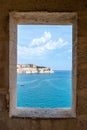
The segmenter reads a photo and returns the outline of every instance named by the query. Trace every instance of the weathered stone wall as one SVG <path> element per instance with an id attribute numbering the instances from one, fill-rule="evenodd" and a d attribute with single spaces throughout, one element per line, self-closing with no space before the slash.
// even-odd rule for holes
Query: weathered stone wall
<path id="1" fill-rule="evenodd" d="M 78 0 L 30 0 L 0 0 L 0 130 L 86 130 L 87 128 L 87 1 L 85 0 L 80 1 Z M 32 119 L 14 118 L 9 118 L 9 112 L 7 98 L 8 100 L 9 81 L 8 77 L 9 73 L 8 69 L 9 61 L 8 63 L 9 56 L 8 58 L 9 52 L 9 12 L 11 11 L 23 11 L 21 12 L 28 11 L 43 11 L 56 12 L 54 11 L 63 12 L 77 12 L 78 16 L 78 34 L 77 39 L 78 37 L 77 50 L 77 115 L 76 119 Z"/>

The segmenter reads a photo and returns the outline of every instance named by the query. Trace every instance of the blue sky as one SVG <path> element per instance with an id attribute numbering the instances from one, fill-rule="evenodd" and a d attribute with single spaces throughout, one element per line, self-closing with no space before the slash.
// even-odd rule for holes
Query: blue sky
<path id="1" fill-rule="evenodd" d="M 71 70 L 72 68 L 72 25 L 18 25 L 17 28 L 17 63 L 20 64 L 34 64 L 43 66 L 50 67 L 55 70 Z"/>

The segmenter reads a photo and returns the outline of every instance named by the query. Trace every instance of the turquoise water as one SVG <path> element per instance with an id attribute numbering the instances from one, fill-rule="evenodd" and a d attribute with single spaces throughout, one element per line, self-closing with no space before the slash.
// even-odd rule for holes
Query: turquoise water
<path id="1" fill-rule="evenodd" d="M 17 74 L 17 107 L 26 107 L 43 108 L 68 108 L 72 107 L 72 75 L 71 71 L 56 71 L 52 74 Z M 24 86 L 21 86 L 21 84 L 24 84 Z"/>

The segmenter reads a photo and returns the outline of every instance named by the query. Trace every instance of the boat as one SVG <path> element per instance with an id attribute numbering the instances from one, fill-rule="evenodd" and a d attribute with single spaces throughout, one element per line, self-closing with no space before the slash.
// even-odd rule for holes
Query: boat
<path id="1" fill-rule="evenodd" d="M 21 85 L 20 83 L 20 86 L 24 86 L 23 82 Z"/>

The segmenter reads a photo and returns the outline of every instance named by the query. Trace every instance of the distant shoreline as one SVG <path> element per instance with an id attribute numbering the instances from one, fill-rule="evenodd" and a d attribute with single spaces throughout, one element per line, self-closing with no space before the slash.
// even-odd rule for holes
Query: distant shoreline
<path id="1" fill-rule="evenodd" d="M 37 73 L 41 74 L 54 73 L 54 70 L 48 67 L 40 66 L 38 66 L 34 64 L 17 64 L 17 73 L 20 74 L 33 74 Z"/>
<path id="2" fill-rule="evenodd" d="M 55 72 L 51 73 L 17 73 L 18 75 L 23 74 L 31 74 L 29 75 L 36 74 L 53 74 L 57 72 L 70 72 L 71 74 L 72 70 L 52 70 Z"/>

